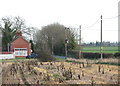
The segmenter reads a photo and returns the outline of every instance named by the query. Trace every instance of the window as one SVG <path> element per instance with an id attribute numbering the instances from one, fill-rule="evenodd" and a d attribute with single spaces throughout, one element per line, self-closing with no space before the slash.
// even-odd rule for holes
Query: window
<path id="1" fill-rule="evenodd" d="M 27 48 L 14 48 L 15 57 L 16 56 L 27 56 Z"/>

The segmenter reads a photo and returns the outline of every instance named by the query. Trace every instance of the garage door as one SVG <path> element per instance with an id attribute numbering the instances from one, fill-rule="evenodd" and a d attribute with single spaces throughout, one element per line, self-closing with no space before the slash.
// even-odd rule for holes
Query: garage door
<path id="1" fill-rule="evenodd" d="M 27 56 L 27 48 L 14 48 L 15 57 L 16 56 Z"/>

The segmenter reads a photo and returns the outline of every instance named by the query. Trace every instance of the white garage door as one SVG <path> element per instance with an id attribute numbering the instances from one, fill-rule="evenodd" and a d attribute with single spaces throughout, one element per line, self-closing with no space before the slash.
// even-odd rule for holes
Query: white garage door
<path id="1" fill-rule="evenodd" d="M 27 48 L 14 48 L 15 57 L 16 56 L 27 56 Z"/>

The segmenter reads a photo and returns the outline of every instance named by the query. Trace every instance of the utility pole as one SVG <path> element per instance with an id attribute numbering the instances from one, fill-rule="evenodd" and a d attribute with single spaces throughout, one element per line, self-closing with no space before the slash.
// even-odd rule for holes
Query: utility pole
<path id="1" fill-rule="evenodd" d="M 102 52 L 102 48 L 103 50 L 102 45 L 102 14 L 101 17 L 101 49 L 100 47 L 101 51 L 100 49 L 101 53 L 101 59 L 103 59 Z"/>
<path id="2" fill-rule="evenodd" d="M 66 33 L 67 29 L 70 29 L 65 27 L 65 59 L 67 59 L 67 42 L 68 44 L 67 35 L 67 31 Z"/>
<path id="3" fill-rule="evenodd" d="M 54 49 L 53 40 L 53 36 L 52 38 L 52 55 L 54 55 Z"/>
<path id="4" fill-rule="evenodd" d="M 82 57 L 81 52 L 81 26 L 80 24 L 80 28 L 79 37 L 79 59 L 82 58 L 81 55 Z"/>

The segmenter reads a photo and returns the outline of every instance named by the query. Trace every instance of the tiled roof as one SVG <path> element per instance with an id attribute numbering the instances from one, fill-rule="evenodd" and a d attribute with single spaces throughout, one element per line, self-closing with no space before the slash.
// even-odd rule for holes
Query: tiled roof
<path id="1" fill-rule="evenodd" d="M 29 43 L 27 40 L 25 40 L 22 36 L 18 36 L 14 38 L 10 43 L 10 44 L 16 40 L 20 37 L 22 37 L 22 39 Z"/>

